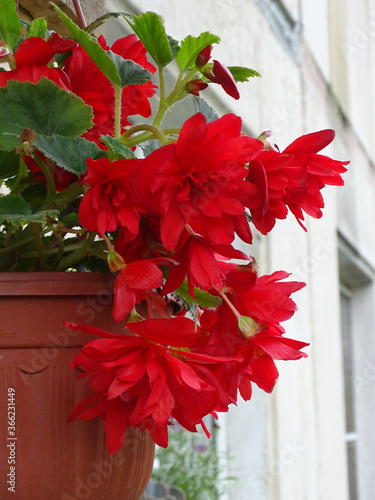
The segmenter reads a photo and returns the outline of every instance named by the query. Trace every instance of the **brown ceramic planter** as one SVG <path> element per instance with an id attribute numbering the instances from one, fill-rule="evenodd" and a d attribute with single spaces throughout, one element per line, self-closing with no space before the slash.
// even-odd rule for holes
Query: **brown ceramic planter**
<path id="1" fill-rule="evenodd" d="M 129 428 L 123 449 L 110 457 L 105 445 L 104 425 L 101 420 L 67 422 L 70 412 L 81 399 L 91 393 L 87 379 L 77 379 L 77 373 L 68 367 L 81 346 L 95 337 L 65 330 L 63 321 L 91 324 L 118 333 L 121 328 L 112 320 L 112 285 L 110 276 L 88 273 L 0 273 L 0 499 L 24 500 L 139 500 L 146 487 L 153 467 L 154 444 L 149 435 L 137 429 Z"/>

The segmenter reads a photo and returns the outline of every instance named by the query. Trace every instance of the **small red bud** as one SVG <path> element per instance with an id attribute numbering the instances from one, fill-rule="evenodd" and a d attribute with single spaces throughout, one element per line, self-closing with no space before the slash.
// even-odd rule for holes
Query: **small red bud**
<path id="1" fill-rule="evenodd" d="M 200 51 L 197 57 L 195 62 L 195 66 L 199 69 L 205 66 L 209 60 L 211 56 L 211 46 L 209 45 Z"/>
<path id="2" fill-rule="evenodd" d="M 203 80 L 199 79 L 195 79 L 186 83 L 186 84 L 185 88 L 187 92 L 194 95 L 198 97 L 201 90 L 203 90 L 208 87 L 208 84 L 203 82 Z"/>
<path id="3" fill-rule="evenodd" d="M 218 80 L 214 83 L 220 83 L 225 92 L 236 100 L 240 98 L 240 95 L 237 86 L 236 82 L 228 68 L 215 59 L 214 62 L 212 72 L 215 77 Z"/>

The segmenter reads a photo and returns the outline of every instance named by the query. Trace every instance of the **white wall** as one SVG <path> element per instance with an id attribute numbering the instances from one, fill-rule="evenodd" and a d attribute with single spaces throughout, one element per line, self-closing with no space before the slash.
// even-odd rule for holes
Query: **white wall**
<path id="1" fill-rule="evenodd" d="M 256 394 L 251 402 L 233 409 L 219 420 L 221 428 L 220 445 L 234 456 L 227 473 L 239 477 L 225 499 L 233 500 L 349 500 L 345 440 L 345 411 L 339 293 L 338 235 L 350 244 L 369 269 L 370 282 L 375 264 L 375 179 L 372 161 L 375 153 L 374 130 L 375 12 L 370 0 L 285 0 L 280 10 L 280 3 L 272 0 L 181 0 L 139 0 L 135 1 L 107 0 L 108 9 L 137 13 L 147 10 L 156 11 L 164 17 L 168 34 L 178 39 L 208 30 L 220 36 L 224 43 L 214 49 L 214 57 L 224 63 L 249 66 L 259 71 L 263 77 L 245 85 L 240 83 L 241 100 L 236 102 L 219 91 L 206 94 L 222 112 L 233 111 L 243 117 L 245 130 L 256 135 L 270 128 L 281 149 L 304 132 L 333 127 L 337 132 L 336 140 L 325 153 L 342 160 L 351 159 L 345 188 L 326 188 L 325 193 L 326 204 L 323 220 L 307 222 L 309 233 L 305 234 L 293 219 L 278 223 L 275 231 L 258 246 L 262 274 L 282 269 L 293 272 L 295 278 L 307 281 L 308 287 L 294 296 L 300 310 L 286 326 L 288 336 L 311 342 L 308 360 L 279 363 L 280 379 L 272 395 Z M 370 285 L 355 295 L 356 318 L 362 318 L 355 353 L 355 363 L 360 377 L 368 360 L 366 384 L 358 396 L 359 428 L 362 436 L 371 435 L 368 441 L 360 440 L 359 468 L 360 500 L 372 499 L 374 488 L 372 473 L 375 462 L 371 413 L 375 408 L 374 383 L 375 379 L 374 336 L 374 292 Z"/>

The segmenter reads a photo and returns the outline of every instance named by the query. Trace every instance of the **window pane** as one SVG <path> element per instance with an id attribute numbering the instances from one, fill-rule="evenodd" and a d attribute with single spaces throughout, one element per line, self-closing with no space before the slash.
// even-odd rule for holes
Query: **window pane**
<path id="1" fill-rule="evenodd" d="M 343 293 L 341 295 L 341 323 L 342 333 L 343 353 L 344 375 L 346 409 L 346 433 L 356 432 L 354 407 L 353 372 L 353 357 L 352 334 L 351 336 L 352 328 L 351 301 L 349 296 Z"/>

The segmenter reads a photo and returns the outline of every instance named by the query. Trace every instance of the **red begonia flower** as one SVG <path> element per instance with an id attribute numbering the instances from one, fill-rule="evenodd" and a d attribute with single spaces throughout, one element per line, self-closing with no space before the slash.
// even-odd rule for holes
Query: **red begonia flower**
<path id="1" fill-rule="evenodd" d="M 57 35 L 48 41 L 38 37 L 31 37 L 23 41 L 15 52 L 14 56 L 16 64 L 16 69 L 9 71 L 0 72 L 0 87 L 5 87 L 9 80 L 15 80 L 23 82 L 28 81 L 35 83 L 39 81 L 41 77 L 45 77 L 52 81 L 64 89 L 69 88 L 69 80 L 63 70 L 56 68 L 46 66 L 57 53 L 69 51 L 78 44 L 62 38 Z"/>
<path id="2" fill-rule="evenodd" d="M 138 260 L 125 265 L 119 272 L 116 279 L 114 287 L 114 303 L 113 316 L 116 322 L 121 321 L 134 307 L 137 303 L 146 298 L 147 294 L 153 289 L 161 287 L 163 283 L 163 273 L 154 262 L 142 260 Z"/>
<path id="3" fill-rule="evenodd" d="M 161 235 L 163 243 L 168 250 L 173 250 L 176 246 L 186 223 L 194 225 L 198 221 L 212 231 L 208 234 L 214 244 L 231 244 L 237 227 L 241 227 L 240 221 L 248 228 L 243 205 L 236 199 L 246 175 L 245 164 L 260 153 L 263 147 L 263 142 L 241 135 L 241 119 L 232 114 L 228 114 L 219 119 L 207 124 L 203 115 L 199 113 L 185 121 L 176 144 L 169 144 L 153 152 L 144 159 L 137 169 L 133 179 L 135 190 L 150 212 L 161 217 Z M 245 236 L 247 242 L 251 242 L 251 234 L 249 230 Z"/>
<path id="4" fill-rule="evenodd" d="M 266 275 L 258 277 L 252 268 L 252 263 L 247 266 L 235 266 L 226 274 L 226 287 L 229 291 L 225 293 L 234 306 L 241 315 L 252 318 L 255 321 L 266 326 L 288 320 L 292 317 L 297 308 L 296 304 L 289 296 L 302 288 L 307 285 L 301 282 L 293 281 L 281 281 L 290 276 L 290 274 L 284 271 L 277 271 L 270 275 Z M 223 307 L 228 307 L 225 303 Z"/>
<path id="5" fill-rule="evenodd" d="M 166 294 L 173 292 L 180 286 L 186 277 L 188 282 L 189 292 L 192 297 L 195 297 L 194 292 L 194 286 L 203 290 L 207 290 L 213 287 L 221 288 L 225 277 L 220 267 L 215 254 L 219 254 L 228 258 L 235 258 L 248 260 L 248 256 L 242 252 L 233 248 L 231 245 L 214 245 L 198 235 L 187 236 L 181 244 L 174 255 L 174 259 L 180 264 L 170 269 L 167 280 L 163 289 L 163 293 Z"/>
<path id="6" fill-rule="evenodd" d="M 259 387 L 267 392 L 271 392 L 278 377 L 278 372 L 273 359 L 295 360 L 308 355 L 299 350 L 309 345 L 307 343 L 287 338 L 282 335 L 286 331 L 277 323 L 271 323 L 264 329 L 247 338 L 243 336 L 238 327 L 238 320 L 225 302 L 213 313 L 206 309 L 201 318 L 201 324 L 205 325 L 209 332 L 206 336 L 202 337 L 203 342 L 212 353 L 215 348 L 223 356 L 232 357 L 241 354 L 243 361 L 232 373 L 230 366 L 226 367 L 226 373 L 222 367 L 215 374 L 221 381 L 227 392 L 235 399 L 238 389 L 244 400 L 250 400 L 252 393 L 251 383 L 256 383 Z"/>
<path id="7" fill-rule="evenodd" d="M 135 237 L 138 233 L 140 217 L 138 211 L 143 207 L 132 189 L 131 178 L 137 166 L 141 160 L 133 159 L 118 160 L 111 163 L 108 158 L 101 158 L 97 160 L 87 159 L 87 173 L 84 182 L 91 186 L 81 201 L 79 209 L 79 214 L 80 224 L 90 231 L 97 232 L 101 237 L 107 231 L 109 232 L 114 231 L 119 227 L 126 227 L 129 232 Z"/>
<path id="8" fill-rule="evenodd" d="M 114 87 L 110 82 L 93 62 L 82 48 L 78 47 L 68 59 L 65 64 L 65 70 L 70 79 L 72 91 L 93 107 L 95 126 L 88 132 L 92 135 L 86 137 L 93 141 L 96 136 L 107 134 L 114 135 L 114 108 L 115 98 Z M 129 124 L 127 116 L 137 114 L 146 117 L 151 115 L 151 107 L 148 99 L 154 95 L 156 86 L 151 81 L 144 84 L 125 86 L 122 92 L 122 128 Z M 132 60 L 152 73 L 156 71 L 155 67 L 148 62 L 146 49 L 135 35 L 130 35 L 116 41 L 110 49 L 115 53 L 126 59 Z M 102 35 L 99 39 L 99 43 L 104 50 L 110 50 Z"/>
<path id="9" fill-rule="evenodd" d="M 318 132 L 307 134 L 297 139 L 286 148 L 283 152 L 285 154 L 291 154 L 292 158 L 286 169 L 290 169 L 291 171 L 300 169 L 300 175 L 292 175 L 290 185 L 284 198 L 284 201 L 296 218 L 302 227 L 305 228 L 301 221 L 304 220 L 303 211 L 315 218 L 320 218 L 322 214 L 321 208 L 324 208 L 324 201 L 320 191 L 325 185 L 343 185 L 343 180 L 341 174 L 347 171 L 345 167 L 349 162 L 345 162 L 334 160 L 329 157 L 317 154 L 322 148 L 330 144 L 334 138 L 335 134 L 334 130 L 323 130 Z"/>
<path id="10" fill-rule="evenodd" d="M 273 389 L 279 374 L 274 362 L 275 359 L 288 360 L 296 360 L 304 357 L 308 357 L 306 353 L 299 351 L 310 344 L 303 342 L 283 337 L 278 324 L 274 327 L 270 326 L 269 328 L 254 335 L 250 340 L 256 346 L 252 357 L 243 374 L 243 378 L 239 387 L 241 395 L 244 400 L 248 400 L 251 395 L 251 382 L 257 383 L 258 387 L 269 393 Z"/>
<path id="11" fill-rule="evenodd" d="M 289 182 L 287 175 L 284 168 L 289 163 L 291 159 L 290 155 L 278 153 L 280 152 L 264 150 L 259 156 L 250 162 L 247 178 L 246 177 L 249 187 L 257 186 L 261 195 L 261 203 L 257 204 L 257 199 L 253 197 L 251 191 L 249 196 L 245 195 L 242 202 L 250 209 L 253 225 L 263 234 L 267 234 L 274 226 L 277 219 L 285 219 L 288 213 L 288 209 L 283 199 L 285 197 Z"/>
<path id="12" fill-rule="evenodd" d="M 94 116 L 93 118 L 94 126 L 90 129 L 90 133 L 96 136 L 113 133 L 113 118 L 114 96 L 114 89 L 110 82 L 89 57 L 81 46 L 78 46 L 73 52 L 71 56 L 65 61 L 64 69 L 68 76 L 70 81 L 70 89 L 73 93 L 81 98 L 84 102 L 92 107 Z"/>
<path id="13" fill-rule="evenodd" d="M 337 161 L 325 156 L 317 154 L 320 150 L 328 145 L 334 138 L 334 130 L 324 130 L 302 136 L 289 145 L 282 153 L 275 151 L 262 151 L 260 155 L 250 162 L 247 180 L 250 186 L 257 186 L 262 193 L 263 201 L 257 205 L 257 200 L 249 196 L 241 200 L 250 209 L 253 223 L 262 234 L 267 234 L 274 226 L 276 219 L 285 219 L 289 209 L 294 215 L 301 226 L 306 229 L 302 223 L 304 219 L 304 212 L 315 218 L 319 218 L 323 215 L 321 210 L 324 206 L 324 201 L 320 191 L 326 185 L 343 185 L 341 174 L 348 170 L 344 167 L 348 162 Z"/>
<path id="14" fill-rule="evenodd" d="M 231 401 L 215 376 L 210 374 L 209 366 L 229 362 L 228 358 L 196 354 L 185 350 L 195 342 L 196 335 L 194 322 L 186 318 L 149 320 L 128 325 L 139 336 L 120 335 L 112 334 L 90 326 L 66 323 L 71 329 L 102 337 L 85 344 L 70 367 L 82 366 L 85 371 L 81 376 L 90 378 L 91 388 L 97 393 L 90 396 L 77 405 L 69 418 L 91 419 L 99 416 L 105 421 L 106 443 L 111 454 L 120 449 L 128 426 L 140 427 L 143 431 L 148 429 L 152 438 L 161 446 L 166 447 L 168 443 L 167 427 L 171 417 L 190 430 L 195 430 L 202 418 L 214 410 L 219 404 L 222 398 Z"/>
<path id="15" fill-rule="evenodd" d="M 280 281 L 290 275 L 282 271 L 276 272 L 269 276 L 258 276 L 253 262 L 245 266 L 239 266 L 229 263 L 221 263 L 221 267 L 226 277 L 226 283 L 222 290 L 231 306 L 225 301 L 214 310 L 206 308 L 200 318 L 200 341 L 196 344 L 200 350 L 230 357 L 241 356 L 242 360 L 232 373 L 230 366 L 214 371 L 216 377 L 220 379 L 226 391 L 235 399 L 238 389 L 245 400 L 251 399 L 252 391 L 251 384 L 254 383 L 267 392 L 271 391 L 278 377 L 278 372 L 273 359 L 292 360 L 307 356 L 299 351 L 309 344 L 284 337 L 285 329 L 278 323 L 291 318 L 297 308 L 290 295 L 304 286 L 304 283 Z M 255 325 L 251 333 L 242 331 L 238 315 Z M 233 308 L 237 311 L 235 315 Z"/>
<path id="16" fill-rule="evenodd" d="M 156 217 L 141 217 L 139 228 L 139 231 L 136 237 L 129 232 L 125 226 L 116 238 L 114 246 L 117 252 L 124 258 L 125 262 L 130 262 L 141 259 L 139 258 L 147 259 L 154 257 L 160 257 L 159 248 L 163 248 L 160 236 L 160 220 Z"/>

